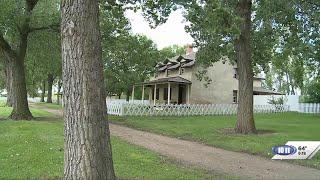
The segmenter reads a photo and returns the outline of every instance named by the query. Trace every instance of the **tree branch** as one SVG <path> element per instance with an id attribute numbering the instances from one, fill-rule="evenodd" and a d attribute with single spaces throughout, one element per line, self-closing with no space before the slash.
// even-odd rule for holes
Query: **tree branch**
<path id="1" fill-rule="evenodd" d="M 0 33 L 0 48 L 5 52 L 7 53 L 10 58 L 14 58 L 16 57 L 16 53 L 5 39 L 4 40 L 3 34 Z"/>

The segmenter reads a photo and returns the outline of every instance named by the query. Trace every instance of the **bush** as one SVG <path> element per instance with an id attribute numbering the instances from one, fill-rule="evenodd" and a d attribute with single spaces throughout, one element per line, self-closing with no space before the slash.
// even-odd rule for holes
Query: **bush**
<path id="1" fill-rule="evenodd" d="M 306 103 L 320 103 L 320 77 L 314 80 L 308 85 L 306 89 L 306 94 L 308 95 L 304 96 L 303 101 Z"/>

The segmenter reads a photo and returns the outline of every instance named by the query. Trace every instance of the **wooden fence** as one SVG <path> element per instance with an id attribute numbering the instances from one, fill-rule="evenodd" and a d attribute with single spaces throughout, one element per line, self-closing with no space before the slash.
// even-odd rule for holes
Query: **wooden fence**
<path id="1" fill-rule="evenodd" d="M 235 115 L 237 112 L 237 104 L 203 104 L 181 105 L 158 105 L 154 106 L 150 105 L 136 104 L 126 103 L 128 104 L 107 104 L 107 110 L 108 114 L 114 115 L 125 116 L 182 116 L 205 115 Z M 289 106 L 283 105 L 254 105 L 254 113 L 278 113 L 285 112 L 289 111 Z"/>
<path id="2" fill-rule="evenodd" d="M 307 113 L 320 114 L 320 103 L 299 103 L 299 112 L 303 113 Z"/>

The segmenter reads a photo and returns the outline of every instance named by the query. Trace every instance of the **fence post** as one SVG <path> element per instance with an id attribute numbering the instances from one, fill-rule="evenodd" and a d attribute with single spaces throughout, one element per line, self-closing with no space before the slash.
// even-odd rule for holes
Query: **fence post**
<path id="1" fill-rule="evenodd" d="M 119 116 L 123 116 L 124 112 L 124 103 L 121 103 L 120 105 L 120 109 Z"/>

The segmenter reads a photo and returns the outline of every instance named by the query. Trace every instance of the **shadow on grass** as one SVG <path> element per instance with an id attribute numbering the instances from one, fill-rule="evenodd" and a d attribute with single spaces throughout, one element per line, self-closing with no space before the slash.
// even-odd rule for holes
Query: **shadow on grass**
<path id="1" fill-rule="evenodd" d="M 44 122 L 55 122 L 62 121 L 62 120 L 61 118 L 51 117 L 33 117 L 35 118 L 31 119 L 31 121 Z M 0 117 L 0 121 L 12 121 L 14 120 L 12 120 L 7 117 Z M 20 120 L 16 120 L 14 121 L 19 121 Z M 26 120 L 22 120 L 20 121 L 24 121 Z"/>
<path id="2" fill-rule="evenodd" d="M 4 117 L 0 117 L 0 121 L 3 121 L 8 119 Z"/>
<path id="3" fill-rule="evenodd" d="M 218 129 L 217 132 L 221 134 L 228 135 L 246 135 L 244 134 L 236 133 L 234 128 L 221 128 L 223 129 Z M 258 129 L 256 135 L 272 135 L 277 134 L 277 132 L 273 130 L 262 129 Z"/>
<path id="4" fill-rule="evenodd" d="M 53 122 L 62 121 L 62 119 L 61 118 L 53 117 L 35 117 L 31 120 L 34 121 L 38 121 L 38 122 L 42 121 L 49 122 Z"/>

